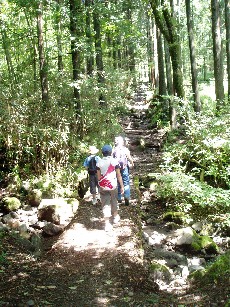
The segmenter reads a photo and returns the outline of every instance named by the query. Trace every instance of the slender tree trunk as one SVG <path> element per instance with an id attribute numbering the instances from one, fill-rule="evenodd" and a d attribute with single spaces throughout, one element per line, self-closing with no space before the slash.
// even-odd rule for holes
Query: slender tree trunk
<path id="1" fill-rule="evenodd" d="M 116 69 L 117 69 L 118 65 L 117 48 L 118 50 L 117 41 L 116 39 L 113 39 L 112 46 L 112 52 L 113 64 L 113 68 Z"/>
<path id="2" fill-rule="evenodd" d="M 56 35 L 58 51 L 58 71 L 62 73 L 64 65 L 63 67 L 62 50 L 62 31 L 61 16 L 61 12 L 60 8 L 61 0 L 56 0 Z"/>
<path id="3" fill-rule="evenodd" d="M 38 40 L 39 61 L 40 67 L 40 79 L 42 95 L 43 109 L 45 112 L 48 108 L 48 103 L 49 99 L 48 90 L 48 69 L 46 61 L 44 49 L 43 30 L 43 20 L 42 11 L 43 13 L 42 1 L 39 1 L 38 6 L 37 24 Z"/>
<path id="4" fill-rule="evenodd" d="M 73 71 L 74 93 L 74 104 L 76 116 L 77 128 L 81 139 L 83 135 L 83 123 L 81 114 L 82 112 L 80 93 L 79 89 L 77 85 L 80 79 L 81 68 L 82 58 L 82 51 L 79 42 L 81 36 L 82 36 L 83 32 L 82 28 L 83 24 L 82 19 L 82 0 L 69 0 L 70 10 L 70 22 L 71 44 L 72 63 Z"/>
<path id="5" fill-rule="evenodd" d="M 15 76 L 14 71 L 13 65 L 12 63 L 11 56 L 9 48 L 8 40 L 6 31 L 5 30 L 1 25 L 1 28 L 2 42 L 5 55 L 7 65 L 8 69 L 9 79 L 11 85 L 14 85 Z"/>
<path id="6" fill-rule="evenodd" d="M 93 38 L 91 28 L 91 16 L 90 9 L 92 5 L 92 0 L 85 0 L 86 14 L 86 30 L 85 30 L 87 41 L 87 49 L 86 66 L 87 74 L 90 76 L 92 76 L 93 72 L 94 59 L 93 54 Z"/>
<path id="7" fill-rule="evenodd" d="M 152 52 L 154 52 L 153 56 L 154 62 L 154 72 L 155 82 L 154 86 L 155 84 L 155 89 L 159 89 L 159 73 L 158 60 L 157 43 L 157 38 L 156 34 L 157 30 L 156 30 L 157 28 L 156 23 L 153 23 L 153 31 L 154 35 L 153 40 L 153 45 L 154 51 Z"/>
<path id="8" fill-rule="evenodd" d="M 35 40 L 35 35 L 33 29 L 31 18 L 30 17 L 29 19 L 30 15 L 28 17 L 28 14 L 25 8 L 23 9 L 25 16 L 29 31 L 30 35 L 31 42 L 33 47 L 31 51 L 31 57 L 33 64 L 33 78 L 34 90 L 36 93 L 37 89 L 37 65 L 38 49 L 37 44 Z"/>
<path id="9" fill-rule="evenodd" d="M 118 45 L 117 55 L 118 67 L 121 68 L 122 66 L 122 59 L 121 44 L 121 40 L 120 35 L 117 39 L 117 47 Z"/>
<path id="10" fill-rule="evenodd" d="M 102 89 L 104 85 L 105 81 L 104 76 L 104 70 L 103 59 L 101 41 L 101 29 L 99 13 L 97 9 L 96 4 L 94 4 L 93 15 L 93 19 L 95 35 L 95 43 L 96 57 L 96 61 L 98 78 L 99 88 L 100 86 L 101 90 L 99 97 L 99 102 L 101 106 L 105 106 L 106 104 L 105 96 L 104 95 Z"/>
<path id="11" fill-rule="evenodd" d="M 165 77 L 164 64 L 164 60 L 163 49 L 161 32 L 160 32 L 159 28 L 156 28 L 157 42 L 158 63 L 159 77 L 159 95 L 161 96 L 166 95 L 166 88 Z"/>
<path id="12" fill-rule="evenodd" d="M 195 52 L 195 47 L 193 33 L 193 23 L 191 17 L 191 13 L 190 0 L 185 0 L 186 7 L 187 25 L 189 42 L 190 56 L 191 69 L 192 81 L 192 86 L 193 94 L 195 105 L 195 111 L 200 113 L 201 107 L 199 92 L 198 86 L 197 69 Z"/>
<path id="13" fill-rule="evenodd" d="M 226 37 L 226 45 L 227 63 L 227 69 L 228 87 L 228 100 L 230 103 L 230 0 L 225 0 L 225 19 Z"/>
<path id="14" fill-rule="evenodd" d="M 217 109 L 219 109 L 219 103 L 224 100 L 224 95 L 223 74 L 224 76 L 223 69 L 223 56 L 222 52 L 221 35 L 220 26 L 221 28 L 220 15 L 219 0 L 211 0 L 212 22 L 212 30 L 213 44 L 214 66 L 215 85 L 215 89 L 217 104 Z"/>
<path id="15" fill-rule="evenodd" d="M 172 72 L 171 61 L 169 51 L 168 44 L 166 40 L 164 38 L 164 43 L 165 57 L 166 71 L 167 85 L 167 89 L 168 95 L 172 96 L 174 92 L 173 89 Z"/>
<path id="16" fill-rule="evenodd" d="M 161 4 L 156 0 L 150 0 L 151 7 L 154 15 L 155 19 L 157 25 L 164 37 L 167 41 L 169 46 L 169 50 L 171 58 L 173 71 L 173 78 L 175 95 L 179 97 L 183 98 L 185 94 L 184 92 L 183 83 L 182 65 L 181 52 L 180 41 L 179 36 L 177 30 L 178 25 L 176 19 L 172 16 L 170 11 L 168 7 L 163 5 L 163 10 L 159 9 Z"/>
<path id="17" fill-rule="evenodd" d="M 154 88 L 156 83 L 155 78 L 155 73 L 154 54 L 154 40 L 153 25 L 153 21 L 151 17 L 152 16 L 147 16 L 147 22 L 148 20 L 147 29 L 148 45 L 147 49 L 148 57 L 149 77 L 149 81 L 152 86 L 152 88 Z"/>
<path id="18" fill-rule="evenodd" d="M 134 44 L 131 38 L 128 43 L 128 65 L 129 69 L 131 72 L 135 71 L 135 51 Z M 129 22 L 132 22 L 132 12 L 130 8 L 131 5 L 128 5 L 126 8 L 126 17 Z M 127 0 L 129 1 L 131 0 Z"/>

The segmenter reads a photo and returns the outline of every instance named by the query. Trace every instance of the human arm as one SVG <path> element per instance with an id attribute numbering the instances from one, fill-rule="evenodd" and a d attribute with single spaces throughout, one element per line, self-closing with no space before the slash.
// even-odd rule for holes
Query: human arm
<path id="1" fill-rule="evenodd" d="M 116 168 L 116 176 L 121 188 L 121 194 L 124 194 L 124 186 L 120 171 L 120 168 Z"/>
<path id="2" fill-rule="evenodd" d="M 101 178 L 101 172 L 100 168 L 97 167 L 97 176 L 98 182 Z"/>
<path id="3" fill-rule="evenodd" d="M 84 166 L 87 171 L 88 169 L 89 162 L 88 159 L 89 161 L 88 157 L 84 160 L 83 166 Z"/>
<path id="4" fill-rule="evenodd" d="M 127 147 L 126 149 L 126 156 L 132 167 L 134 167 L 134 163 L 133 158 L 132 158 L 129 150 L 128 149 Z"/>

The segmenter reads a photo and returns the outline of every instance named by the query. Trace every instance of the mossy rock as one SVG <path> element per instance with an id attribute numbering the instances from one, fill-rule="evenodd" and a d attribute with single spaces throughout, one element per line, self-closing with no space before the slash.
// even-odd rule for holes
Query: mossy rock
<path id="1" fill-rule="evenodd" d="M 19 209 L 21 207 L 21 203 L 19 199 L 15 197 L 4 197 L 2 200 L 2 207 L 8 212 L 14 211 Z"/>
<path id="2" fill-rule="evenodd" d="M 195 238 L 194 239 L 191 245 L 193 250 L 196 252 L 201 252 L 199 251 L 204 250 L 209 254 L 217 254 L 219 251 L 219 249 L 217 245 L 210 237 L 206 236 L 201 236 L 197 235 L 193 237 Z"/>
<path id="3" fill-rule="evenodd" d="M 152 261 L 150 267 L 150 271 L 153 272 L 154 278 L 155 280 L 160 279 L 169 282 L 171 279 L 171 274 L 167 266 L 166 266 L 155 261 Z"/>
<path id="4" fill-rule="evenodd" d="M 181 225 L 185 224 L 186 220 L 187 220 L 187 216 L 182 212 L 166 212 L 163 216 L 163 220 L 169 222 L 173 222 L 179 225 Z"/>
<path id="5" fill-rule="evenodd" d="M 33 206 L 38 207 L 42 199 L 42 191 L 38 189 L 34 189 L 30 191 L 29 190 L 27 197 L 27 201 L 30 206 Z"/>
<path id="6" fill-rule="evenodd" d="M 216 286 L 221 283 L 224 284 L 228 284 L 229 282 L 230 267 L 229 264 L 230 255 L 230 251 L 227 251 L 225 254 L 218 256 L 214 262 L 209 264 L 204 270 L 195 271 L 193 272 L 189 275 L 189 279 L 193 280 L 195 283 L 199 283 L 201 286 L 205 286 L 208 284 L 215 284 Z"/>

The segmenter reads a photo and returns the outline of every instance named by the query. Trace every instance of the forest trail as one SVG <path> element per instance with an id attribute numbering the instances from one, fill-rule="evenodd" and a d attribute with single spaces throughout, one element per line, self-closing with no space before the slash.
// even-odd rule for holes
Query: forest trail
<path id="1" fill-rule="evenodd" d="M 144 250 L 142 244 L 141 223 L 139 211 L 138 194 L 134 185 L 135 176 L 151 171 L 158 162 L 159 156 L 156 143 L 157 137 L 152 143 L 153 131 L 147 129 L 147 123 L 145 119 L 145 98 L 140 91 L 132 102 L 131 108 L 133 109 L 132 115 L 121 119 L 121 123 L 128 141 L 131 152 L 135 162 L 135 166 L 131 171 L 131 197 L 130 206 L 121 205 L 119 212 L 121 219 L 118 225 L 114 225 L 113 231 L 109 233 L 105 232 L 102 212 L 100 203 L 92 206 L 90 194 L 86 194 L 78 210 L 76 217 L 65 231 L 43 256 L 45 262 L 48 266 L 45 280 L 47 285 L 56 285 L 55 290 L 49 290 L 49 294 L 53 296 L 45 298 L 53 306 L 90 306 L 152 306 L 156 303 L 166 306 L 170 306 L 171 295 L 162 293 L 159 297 L 159 287 L 154 281 L 145 258 Z M 144 151 L 140 149 L 140 137 L 148 144 L 148 148 Z M 52 274 L 48 273 L 51 268 Z"/>
<path id="2" fill-rule="evenodd" d="M 203 303 L 194 303 L 194 293 L 186 293 L 186 287 L 172 288 L 171 292 L 160 289 L 149 266 L 150 256 L 148 246 L 144 241 L 143 235 L 140 204 L 145 199 L 146 207 L 154 213 L 157 219 L 164 209 L 155 203 L 148 191 L 142 192 L 135 188 L 135 180 L 148 173 L 156 171 L 160 163 L 161 155 L 159 148 L 164 137 L 163 131 L 149 130 L 146 115 L 146 106 L 144 93 L 142 89 L 134 98 L 131 104 L 132 112 L 120 120 L 128 140 L 130 149 L 136 165 L 131 171 L 131 201 L 129 206 L 121 205 L 119 212 L 121 219 L 120 223 L 114 227 L 111 233 L 105 233 L 101 207 L 100 203 L 92 205 L 90 195 L 86 194 L 79 207 L 77 214 L 70 224 L 62 234 L 55 238 L 45 239 L 45 248 L 41 256 L 37 260 L 17 252 L 18 260 L 11 269 L 13 273 L 5 282 L 1 290 L 0 306 L 20 307 L 29 306 L 42 307 L 46 306 L 61 307 L 126 307 L 191 306 L 222 306 Z M 144 149 L 140 146 L 143 141 L 145 145 Z"/>

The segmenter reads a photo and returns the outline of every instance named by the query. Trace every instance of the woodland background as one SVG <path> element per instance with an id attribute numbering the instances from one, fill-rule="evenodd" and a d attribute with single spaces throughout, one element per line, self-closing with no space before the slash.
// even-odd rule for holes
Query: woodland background
<path id="1" fill-rule="evenodd" d="M 112 143 L 115 135 L 122 132 L 118 119 L 129 111 L 128 105 L 138 87 L 149 86 L 146 101 L 149 105 L 148 115 L 151 120 L 151 128 L 165 129 L 167 137 L 163 151 L 163 160 L 158 178 L 158 197 L 164 200 L 170 208 L 198 215 L 199 220 L 206 219 L 220 232 L 225 235 L 229 233 L 230 141 L 229 103 L 230 95 L 230 2 L 221 0 L 202 1 L 194 0 L 145 0 L 141 1 L 133 0 L 84 0 L 46 0 L 2 0 L 0 12 L 0 81 L 0 170 L 1 188 L 7 188 L 10 194 L 23 193 L 30 188 L 41 188 L 43 195 L 51 197 L 77 197 L 77 185 L 86 176 L 82 166 L 89 145 L 93 144 L 101 148 L 104 143 Z M 144 143 L 139 145 L 144 151 Z"/>

